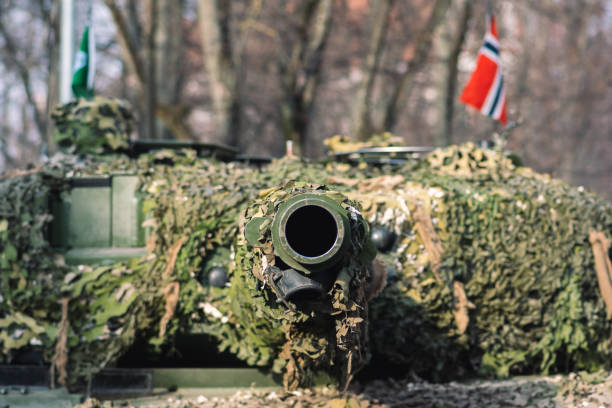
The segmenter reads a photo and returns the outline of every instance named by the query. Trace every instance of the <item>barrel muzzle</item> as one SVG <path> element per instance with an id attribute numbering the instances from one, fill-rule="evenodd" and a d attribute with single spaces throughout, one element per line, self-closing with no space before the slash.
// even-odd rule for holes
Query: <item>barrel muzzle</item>
<path id="1" fill-rule="evenodd" d="M 275 252 L 284 263 L 297 270 L 308 274 L 332 269 L 343 258 L 350 243 L 350 226 L 346 211 L 338 202 L 324 195 L 305 193 L 293 197 L 280 205 L 272 223 L 271 230 L 272 240 Z"/>
<path id="2" fill-rule="evenodd" d="M 272 218 L 254 217 L 246 224 L 245 235 L 253 247 L 259 245 L 263 230 L 269 227 L 276 263 L 265 270 L 267 277 L 265 281 L 271 284 L 280 299 L 292 301 L 307 301 L 319 298 L 327 292 L 337 277 L 342 264 L 347 262 L 350 255 L 352 238 L 350 217 L 358 217 L 341 206 L 339 202 L 324 194 L 310 193 L 300 193 L 279 204 Z"/>

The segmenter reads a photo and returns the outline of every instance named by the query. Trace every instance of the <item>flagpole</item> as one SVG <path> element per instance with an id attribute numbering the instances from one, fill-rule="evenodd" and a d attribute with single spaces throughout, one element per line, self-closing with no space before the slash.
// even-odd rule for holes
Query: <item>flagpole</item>
<path id="1" fill-rule="evenodd" d="M 73 16 L 74 10 L 74 0 L 61 0 L 61 7 L 60 52 L 60 70 L 59 93 L 59 102 L 63 104 L 66 103 L 72 99 L 71 85 L 72 67 L 73 62 L 74 22 Z"/>
<path id="2" fill-rule="evenodd" d="M 513 122 L 508 122 L 507 124 L 503 125 L 502 131 L 502 135 L 501 136 L 505 143 L 508 133 L 516 126 L 512 126 Z M 487 5 L 487 10 L 488 16 L 490 16 L 494 15 L 493 2 L 492 0 L 488 0 L 486 1 Z"/>
<path id="3" fill-rule="evenodd" d="M 95 60 L 96 56 L 95 39 L 95 35 L 92 17 L 92 0 L 89 0 L 88 4 L 87 17 L 89 28 L 89 36 L 88 38 L 89 42 L 89 46 L 88 48 L 90 61 L 88 69 L 87 83 L 87 87 L 93 90 L 95 73 Z"/>

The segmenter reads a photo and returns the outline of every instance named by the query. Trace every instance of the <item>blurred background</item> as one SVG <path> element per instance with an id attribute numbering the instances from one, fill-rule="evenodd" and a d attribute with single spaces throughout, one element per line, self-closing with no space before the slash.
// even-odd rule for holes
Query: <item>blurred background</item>
<path id="1" fill-rule="evenodd" d="M 321 140 L 339 134 L 361 139 L 387 130 L 403 138 L 408 146 L 436 146 L 489 139 L 503 128 L 497 122 L 458 102 L 458 96 L 473 70 L 486 28 L 487 1 L 468 0 L 103 0 L 74 0 L 74 48 L 90 18 L 95 31 L 96 52 L 95 94 L 126 99 L 131 103 L 139 120 L 134 138 L 169 138 L 236 145 L 242 153 L 261 156 L 282 156 L 286 140 L 291 140 L 304 157 L 319 158 L 326 154 Z M 497 19 L 509 121 L 508 148 L 519 155 L 527 166 L 577 185 L 583 185 L 612 201 L 612 0 L 498 0 L 490 2 Z M 0 0 L 0 171 L 29 165 L 54 149 L 49 114 L 58 103 L 61 0 Z"/>

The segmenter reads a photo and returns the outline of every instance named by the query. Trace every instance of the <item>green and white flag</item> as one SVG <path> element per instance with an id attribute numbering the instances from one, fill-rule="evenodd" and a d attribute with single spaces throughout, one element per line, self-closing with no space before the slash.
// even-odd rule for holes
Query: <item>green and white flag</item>
<path id="1" fill-rule="evenodd" d="M 84 30 L 81 42 L 80 47 L 75 57 L 75 61 L 73 70 L 72 89 L 77 98 L 89 98 L 93 97 L 94 93 L 95 53 L 95 45 L 93 28 L 88 25 Z"/>

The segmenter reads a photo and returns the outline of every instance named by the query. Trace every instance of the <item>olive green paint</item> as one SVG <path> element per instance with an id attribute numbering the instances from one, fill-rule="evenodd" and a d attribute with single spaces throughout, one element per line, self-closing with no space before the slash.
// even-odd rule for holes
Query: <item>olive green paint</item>
<path id="1" fill-rule="evenodd" d="M 230 387 L 250 387 L 248 386 L 262 387 L 279 386 L 280 384 L 274 380 L 272 375 L 261 370 L 253 368 L 216 368 L 212 369 L 196 368 L 159 368 L 153 370 L 153 388 L 168 388 L 176 386 L 183 388 L 188 388 L 201 387 L 205 388 Z"/>
<path id="2" fill-rule="evenodd" d="M 144 246 L 144 235 L 140 226 L 142 219 L 139 200 L 136 194 L 136 189 L 138 185 L 138 176 L 114 176 L 112 179 L 112 246 L 118 248 Z"/>
<path id="3" fill-rule="evenodd" d="M 111 187 L 79 187 L 71 189 L 69 204 L 67 240 L 66 243 L 68 247 L 76 248 L 97 247 L 108 247 L 111 243 Z"/>
<path id="4" fill-rule="evenodd" d="M 145 255 L 147 252 L 146 248 L 142 247 L 137 247 L 135 248 L 74 248 L 69 250 L 64 253 L 65 260 L 68 264 L 75 265 L 85 264 L 86 265 L 95 265 L 105 263 L 112 263 L 127 260 L 133 258 L 138 258 Z"/>

